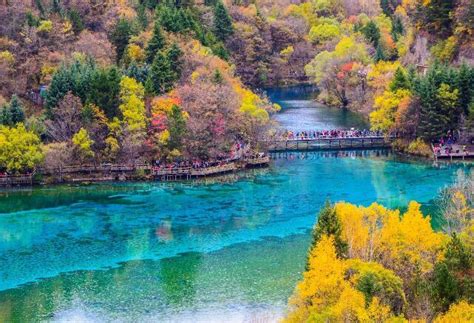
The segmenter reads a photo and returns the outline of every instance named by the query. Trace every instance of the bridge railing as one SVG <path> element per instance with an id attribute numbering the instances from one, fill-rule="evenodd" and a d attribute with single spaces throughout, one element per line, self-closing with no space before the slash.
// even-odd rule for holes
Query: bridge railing
<path id="1" fill-rule="evenodd" d="M 267 140 L 266 143 L 270 151 L 295 150 L 306 150 L 329 149 L 340 149 L 361 148 L 365 148 L 388 147 L 395 137 L 396 136 L 367 136 L 365 137 L 339 137 L 317 138 L 305 138 L 285 139 L 287 138 L 279 139 Z"/>
<path id="2" fill-rule="evenodd" d="M 293 137 L 276 137 L 268 139 L 261 140 L 261 142 L 271 142 L 292 141 L 318 141 L 341 140 L 351 140 L 374 139 L 382 139 L 391 141 L 399 137 L 394 135 L 382 136 L 378 135 L 358 136 L 340 136 L 336 137 L 328 135 L 329 136 L 320 136 L 314 137 L 310 136 L 304 137 L 305 136 Z"/>

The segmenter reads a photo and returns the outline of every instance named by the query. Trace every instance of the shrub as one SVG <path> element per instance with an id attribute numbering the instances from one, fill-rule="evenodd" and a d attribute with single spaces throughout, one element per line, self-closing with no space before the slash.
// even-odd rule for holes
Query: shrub
<path id="1" fill-rule="evenodd" d="M 53 25 L 52 21 L 48 20 L 42 20 L 37 28 L 37 31 L 43 33 L 47 33 L 51 32 L 53 28 Z"/>
<path id="2" fill-rule="evenodd" d="M 411 142 L 408 146 L 406 150 L 406 152 L 410 154 L 415 155 L 426 157 L 430 157 L 432 155 L 432 151 L 430 146 L 424 141 L 421 138 L 417 138 L 417 139 Z"/>
<path id="3" fill-rule="evenodd" d="M 14 63 L 15 62 L 15 58 L 13 54 L 10 51 L 6 50 L 4 51 L 0 51 L 0 63 L 2 63 L 4 62 L 10 65 Z"/>
<path id="4" fill-rule="evenodd" d="M 337 25 L 324 23 L 324 24 L 317 25 L 312 27 L 309 33 L 309 39 L 314 43 L 318 43 L 323 42 L 327 40 L 329 40 L 340 35 L 340 29 Z"/>

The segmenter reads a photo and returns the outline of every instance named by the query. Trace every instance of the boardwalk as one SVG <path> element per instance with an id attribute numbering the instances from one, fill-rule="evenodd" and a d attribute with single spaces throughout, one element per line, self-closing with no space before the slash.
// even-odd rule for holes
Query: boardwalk
<path id="1" fill-rule="evenodd" d="M 30 174 L 26 175 L 2 175 L 0 178 L 0 187 L 22 186 L 31 186 L 33 183 L 33 174 Z"/>
<path id="2" fill-rule="evenodd" d="M 453 144 L 448 146 L 436 146 L 432 145 L 433 155 L 435 159 L 470 159 L 474 158 L 474 145 L 467 145 Z"/>
<path id="3" fill-rule="evenodd" d="M 309 138 L 287 139 L 279 139 L 267 141 L 268 148 L 270 152 L 291 151 L 304 151 L 327 150 L 355 149 L 362 148 L 366 149 L 369 148 L 389 148 L 395 137 L 373 136 L 369 136 L 367 137 L 351 137 L 329 138 Z"/>
<path id="4" fill-rule="evenodd" d="M 152 170 L 152 174 L 155 179 L 163 181 L 186 179 L 191 179 L 219 175 L 236 171 L 239 169 L 266 166 L 270 163 L 270 156 L 260 156 L 262 157 L 248 158 L 232 162 L 220 163 L 222 164 L 206 167 L 193 168 L 191 167 L 166 167 L 160 168 L 154 167 Z"/>
<path id="5" fill-rule="evenodd" d="M 224 161 L 204 167 L 179 167 L 168 165 L 159 167 L 148 164 L 110 164 L 88 165 L 74 165 L 57 168 L 41 168 L 37 169 L 36 173 L 43 176 L 47 183 L 70 182 L 74 183 L 81 182 L 126 181 L 124 180 L 147 180 L 168 181 L 185 180 L 215 176 L 224 174 L 236 171 L 240 169 L 267 166 L 270 162 L 270 157 L 262 154 L 258 156 L 242 158 L 232 161 Z M 25 186 L 33 184 L 33 175 L 23 175 L 21 176 L 6 176 L 0 177 L 0 186 L 8 186 L 21 185 Z"/>

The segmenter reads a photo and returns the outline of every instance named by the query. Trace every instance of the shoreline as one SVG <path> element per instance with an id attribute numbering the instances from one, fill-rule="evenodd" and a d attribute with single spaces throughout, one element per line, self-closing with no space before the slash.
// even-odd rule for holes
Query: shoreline
<path id="1" fill-rule="evenodd" d="M 266 155 L 265 157 L 231 162 L 216 166 L 197 168 L 156 168 L 149 165 L 136 165 L 130 166 L 105 164 L 99 165 L 93 165 L 71 166 L 58 170 L 45 170 L 27 175 L 13 176 L 0 178 L 0 188 L 5 189 L 9 189 L 19 187 L 44 187 L 52 185 L 69 184 L 87 185 L 97 183 L 145 182 L 155 182 L 160 183 L 192 181 L 197 180 L 223 177 L 229 174 L 241 173 L 252 169 L 267 168 L 270 163 L 270 158 Z"/>
<path id="2" fill-rule="evenodd" d="M 114 172 L 106 174 L 101 171 L 91 171 L 60 175 L 56 174 L 34 174 L 29 176 L 28 183 L 25 182 L 17 184 L 6 185 L 0 181 L 0 191 L 7 191 L 17 189 L 38 187 L 42 188 L 65 184 L 66 185 L 88 185 L 104 183 L 131 183 L 135 182 L 164 183 L 205 183 L 209 181 L 216 182 L 227 182 L 227 176 L 232 178 L 228 180 L 233 182 L 237 178 L 246 177 L 246 174 L 256 170 L 270 168 L 272 161 L 276 158 L 270 156 L 287 153 L 291 154 L 298 153 L 335 152 L 340 151 L 358 151 L 383 150 L 388 151 L 398 156 L 405 162 L 415 162 L 444 164 L 463 163 L 474 164 L 474 159 L 436 159 L 426 156 L 411 154 L 393 147 L 370 147 L 365 148 L 345 148 L 341 149 L 331 148 L 317 150 L 295 149 L 284 151 L 269 152 L 269 154 L 263 162 L 253 164 L 244 162 L 240 162 L 236 167 L 227 168 L 222 171 L 208 172 L 201 172 L 202 174 L 190 176 L 185 174 L 177 174 L 179 173 L 165 175 L 153 174 L 138 168 L 131 171 L 123 172 Z"/>

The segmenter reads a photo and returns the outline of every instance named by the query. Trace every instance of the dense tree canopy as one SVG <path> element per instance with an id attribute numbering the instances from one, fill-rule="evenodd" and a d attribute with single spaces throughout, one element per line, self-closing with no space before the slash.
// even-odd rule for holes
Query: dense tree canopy
<path id="1" fill-rule="evenodd" d="M 450 317 L 457 317 L 462 321 L 473 319 L 472 290 L 472 277 L 467 273 L 473 269 L 472 252 L 473 245 L 469 243 L 469 228 L 464 228 L 450 237 L 432 229 L 429 217 L 424 217 L 420 210 L 420 205 L 412 201 L 405 212 L 401 217 L 398 210 L 389 210 L 375 203 L 368 207 L 360 207 L 347 203 L 337 203 L 334 208 L 327 205 L 320 216 L 329 219 L 328 215 L 330 210 L 333 225 L 338 222 L 338 230 L 327 231 L 318 230 L 321 234 L 309 252 L 308 265 L 301 281 L 297 286 L 290 302 L 291 309 L 286 319 L 289 322 L 318 321 L 348 321 L 361 322 L 370 321 L 383 322 L 393 320 L 405 322 L 409 319 L 426 319 L 438 316 L 435 321 Z M 346 243 L 347 253 L 338 256 L 336 238 Z M 329 221 L 318 219 L 317 227 Z M 459 239 L 458 234 L 464 237 Z"/>

